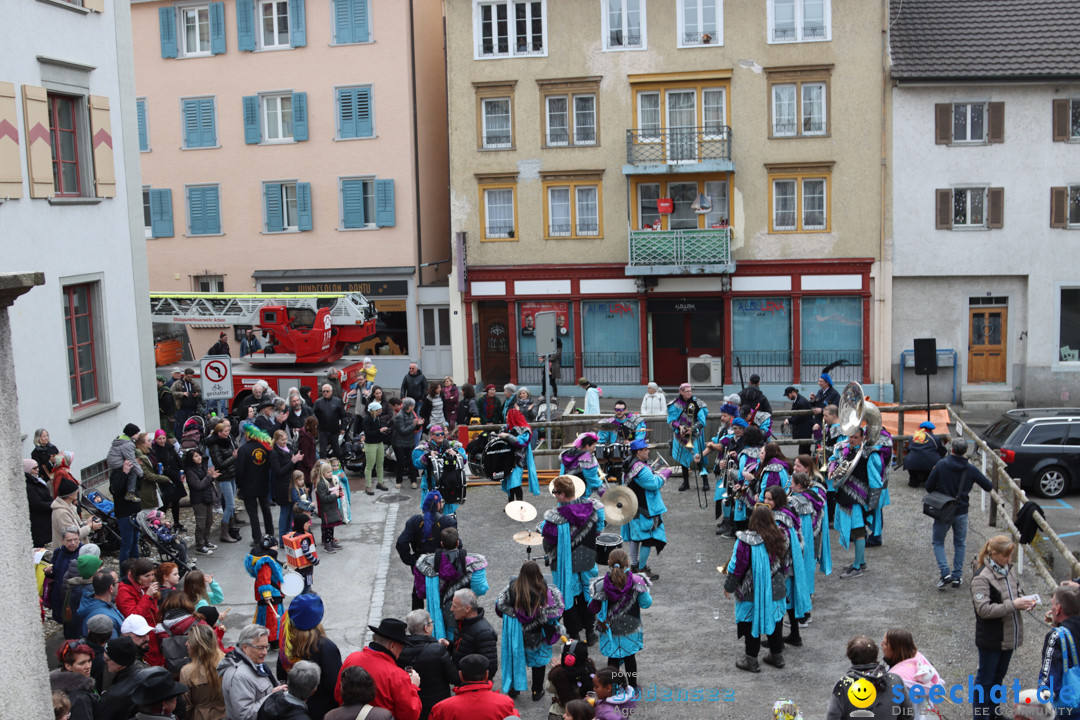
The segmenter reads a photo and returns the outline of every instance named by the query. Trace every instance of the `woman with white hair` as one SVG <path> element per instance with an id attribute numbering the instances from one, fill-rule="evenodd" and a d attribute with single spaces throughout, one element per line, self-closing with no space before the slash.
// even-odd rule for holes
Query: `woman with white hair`
<path id="1" fill-rule="evenodd" d="M 641 415 L 666 415 L 667 409 L 667 403 L 665 395 L 656 382 L 648 383 L 647 391 L 642 400 L 640 412 Z"/>

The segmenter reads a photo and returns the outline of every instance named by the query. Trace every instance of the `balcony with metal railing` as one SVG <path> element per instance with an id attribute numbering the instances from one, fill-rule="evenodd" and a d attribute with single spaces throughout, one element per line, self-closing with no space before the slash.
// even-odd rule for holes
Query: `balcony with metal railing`
<path id="1" fill-rule="evenodd" d="M 730 127 L 725 125 L 708 125 L 701 127 L 627 129 L 626 141 L 627 163 L 623 168 L 623 174 L 656 174 L 714 172 L 733 172 L 735 168 L 732 159 L 732 132 Z"/>
<path id="2" fill-rule="evenodd" d="M 735 263 L 731 257 L 731 228 L 712 229 L 669 230 L 665 231 L 629 230 L 629 262 L 625 270 L 626 275 L 674 275 L 734 273 Z"/>

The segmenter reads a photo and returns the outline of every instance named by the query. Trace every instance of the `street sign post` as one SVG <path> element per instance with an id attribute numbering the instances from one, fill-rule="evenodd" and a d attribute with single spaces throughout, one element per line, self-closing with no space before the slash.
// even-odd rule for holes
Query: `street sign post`
<path id="1" fill-rule="evenodd" d="M 201 361 L 201 381 L 203 398 L 207 400 L 230 400 L 233 396 L 233 385 L 231 361 L 231 357 L 223 355 L 205 356 Z"/>

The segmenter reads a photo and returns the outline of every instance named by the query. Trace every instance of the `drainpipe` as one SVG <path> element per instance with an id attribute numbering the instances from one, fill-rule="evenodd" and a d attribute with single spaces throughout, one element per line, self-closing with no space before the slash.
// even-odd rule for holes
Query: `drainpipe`
<path id="1" fill-rule="evenodd" d="M 417 254 L 416 258 L 417 287 L 421 286 L 423 282 L 422 274 L 423 264 L 422 250 L 421 209 L 420 197 L 421 195 L 419 157 L 420 151 L 419 142 L 417 102 L 416 55 L 415 49 L 416 45 L 414 18 L 414 8 L 415 0 L 410 0 L 409 6 L 408 20 L 410 55 L 411 93 L 411 106 L 413 133 L 415 214 L 416 218 L 415 229 Z"/>
<path id="2" fill-rule="evenodd" d="M 889 90 L 888 69 L 889 14 L 887 2 L 881 2 L 881 85 L 880 182 L 879 239 L 879 272 L 875 302 L 876 330 L 875 381 L 883 385 L 886 379 L 891 380 L 891 316 L 892 262 L 886 258 L 886 231 L 889 212 L 887 199 L 888 181 L 888 94 Z"/>

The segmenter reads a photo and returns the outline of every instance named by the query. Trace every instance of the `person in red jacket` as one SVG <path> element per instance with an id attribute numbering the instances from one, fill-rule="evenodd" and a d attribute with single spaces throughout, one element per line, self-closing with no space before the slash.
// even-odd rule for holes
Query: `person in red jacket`
<path id="1" fill-rule="evenodd" d="M 384 618 L 378 627 L 368 626 L 373 634 L 372 642 L 362 650 L 349 655 L 341 666 L 335 688 L 335 698 L 341 703 L 341 675 L 347 667 L 359 666 L 365 669 L 374 681 L 376 690 L 373 706 L 389 710 L 396 720 L 418 720 L 422 707 L 418 692 L 420 677 L 415 670 L 408 673 L 396 665 L 396 659 L 408 642 L 406 622 L 395 618 Z"/>
<path id="2" fill-rule="evenodd" d="M 513 700 L 508 696 L 492 691 L 493 683 L 488 680 L 489 670 L 489 661 L 486 656 L 479 654 L 472 654 L 462 658 L 459 664 L 459 674 L 462 684 L 452 690 L 456 695 L 436 703 L 430 715 L 430 720 L 502 720 L 510 716 L 519 716 Z"/>
<path id="3" fill-rule="evenodd" d="M 115 603 L 117 608 L 125 618 L 135 614 L 141 616 L 152 629 L 159 623 L 158 601 L 160 596 L 158 584 L 155 577 L 155 564 L 147 558 L 137 558 L 128 571 L 127 578 L 120 584 Z M 149 642 L 144 659 L 149 665 L 164 666 L 164 660 L 160 653 L 158 638 L 154 633 L 150 633 Z"/>

